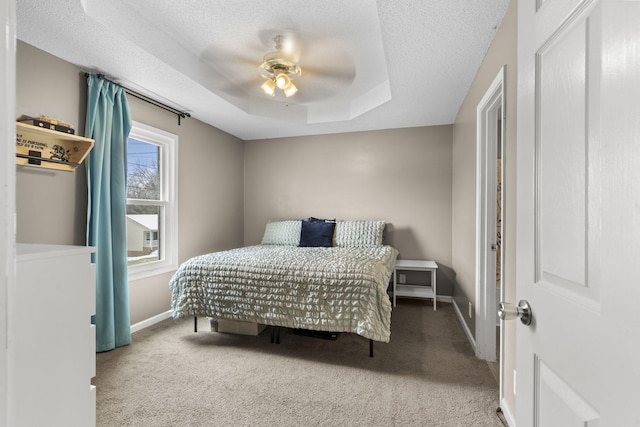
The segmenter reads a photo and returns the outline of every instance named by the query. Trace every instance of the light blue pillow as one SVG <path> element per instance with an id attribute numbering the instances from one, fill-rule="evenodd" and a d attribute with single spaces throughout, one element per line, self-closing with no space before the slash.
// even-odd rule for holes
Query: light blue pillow
<path id="1" fill-rule="evenodd" d="M 265 245 L 299 246 L 302 224 L 302 220 L 284 220 L 282 221 L 276 221 L 270 222 L 266 225 L 262 241 L 261 243 Z"/>
<path id="2" fill-rule="evenodd" d="M 385 221 L 353 220 L 346 220 L 344 221 L 337 221 L 334 233 L 334 246 L 341 247 L 374 247 L 383 245 L 383 235 L 386 224 Z"/>

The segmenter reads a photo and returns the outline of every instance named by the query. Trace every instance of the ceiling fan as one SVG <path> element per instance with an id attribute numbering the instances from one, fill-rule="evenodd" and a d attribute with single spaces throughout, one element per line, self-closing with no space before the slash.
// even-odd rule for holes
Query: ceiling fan
<path id="1" fill-rule="evenodd" d="M 340 40 L 332 35 L 326 36 L 291 30 L 267 29 L 258 32 L 257 43 L 251 34 L 245 42 L 235 44 L 233 49 L 221 48 L 215 45 L 209 46 L 203 54 L 203 59 L 206 64 L 218 73 L 219 78 L 212 80 L 221 94 L 236 103 L 238 99 L 249 100 L 252 112 L 262 108 L 271 113 L 273 105 L 271 100 L 280 102 L 286 99 L 286 106 L 297 105 L 301 106 L 319 103 L 343 93 L 353 82 L 356 74 L 355 62 L 352 55 Z"/>
<path id="2" fill-rule="evenodd" d="M 297 64 L 292 55 L 293 47 L 291 39 L 287 39 L 282 35 L 277 35 L 273 38 L 275 45 L 275 50 L 264 55 L 262 64 L 260 65 L 262 77 L 267 79 L 261 86 L 262 90 L 267 94 L 271 96 L 275 96 L 276 89 L 281 89 L 287 98 L 294 95 L 299 90 L 292 80 L 301 76 L 302 70 Z"/>

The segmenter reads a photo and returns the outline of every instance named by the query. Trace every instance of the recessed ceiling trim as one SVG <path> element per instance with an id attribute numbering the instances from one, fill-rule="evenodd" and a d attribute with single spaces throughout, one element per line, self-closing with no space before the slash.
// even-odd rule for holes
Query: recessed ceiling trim
<path id="1" fill-rule="evenodd" d="M 439 0 L 390 0 L 382 2 L 367 0 L 313 0 L 258 2 L 247 0 L 209 0 L 205 2 L 177 2 L 170 0 L 20 0 L 16 5 L 18 39 L 52 54 L 85 70 L 105 70 L 141 93 L 182 105 L 196 118 L 242 139 L 254 139 L 392 128 L 449 124 L 453 122 L 509 4 L 509 0 L 484 0 L 480 2 L 450 2 Z M 316 81 L 296 79 L 299 93 L 289 99 L 267 97 L 260 89 L 259 65 L 264 54 L 272 49 L 274 35 L 284 31 L 303 37 L 304 54 L 296 59 L 304 78 L 314 68 Z M 325 76 L 336 64 L 345 70 L 341 75 L 348 84 L 332 81 Z M 322 60 L 329 54 L 337 55 L 334 61 Z M 514 23 L 512 6 L 509 25 Z"/>

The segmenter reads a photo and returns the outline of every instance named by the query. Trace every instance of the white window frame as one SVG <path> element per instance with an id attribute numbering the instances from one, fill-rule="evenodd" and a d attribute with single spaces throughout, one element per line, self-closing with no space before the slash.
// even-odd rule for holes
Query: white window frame
<path id="1" fill-rule="evenodd" d="M 178 145 L 179 139 L 177 135 L 167 132 L 139 122 L 133 121 L 129 137 L 138 140 L 154 144 L 159 147 L 160 158 L 159 162 L 160 174 L 160 202 L 136 199 L 127 199 L 127 204 L 160 206 L 164 212 L 160 216 L 158 227 L 160 242 L 159 252 L 161 259 L 128 267 L 128 274 L 129 282 L 173 271 L 178 268 L 178 185 L 177 181 L 178 175 Z"/>

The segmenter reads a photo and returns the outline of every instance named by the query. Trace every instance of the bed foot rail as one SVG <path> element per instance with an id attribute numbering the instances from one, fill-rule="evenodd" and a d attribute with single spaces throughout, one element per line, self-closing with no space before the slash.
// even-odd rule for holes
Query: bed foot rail
<path id="1" fill-rule="evenodd" d="M 369 357 L 373 357 L 373 341 L 371 338 L 369 341 Z"/>
<path id="2" fill-rule="evenodd" d="M 194 316 L 194 332 L 198 333 L 198 329 L 197 316 Z"/>

